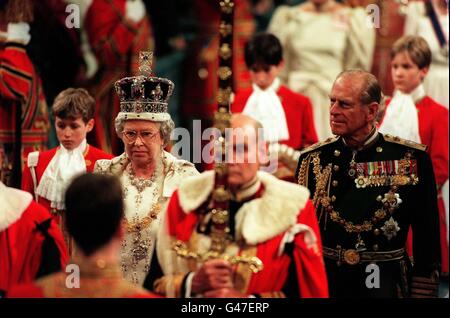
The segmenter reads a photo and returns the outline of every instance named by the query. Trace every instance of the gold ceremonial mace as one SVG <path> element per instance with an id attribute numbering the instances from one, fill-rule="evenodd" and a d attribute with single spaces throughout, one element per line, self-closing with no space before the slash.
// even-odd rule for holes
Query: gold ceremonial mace
<path id="1" fill-rule="evenodd" d="M 214 146 L 215 160 L 215 182 L 211 200 L 208 205 L 208 213 L 210 218 L 204 216 L 204 220 L 211 220 L 211 227 L 210 236 L 212 241 L 210 250 L 206 253 L 202 254 L 189 250 L 185 243 L 177 240 L 172 247 L 179 257 L 194 259 L 201 262 L 211 259 L 223 259 L 228 261 L 233 265 L 241 263 L 248 265 L 252 272 L 257 273 L 263 269 L 263 265 L 260 259 L 256 257 L 248 257 L 244 255 L 231 256 L 224 253 L 227 246 L 234 240 L 230 234 L 229 221 L 230 216 L 229 211 L 229 202 L 231 198 L 231 194 L 228 187 L 227 177 L 228 171 L 226 161 L 226 149 L 225 130 L 231 126 L 230 99 L 233 87 L 232 66 L 233 26 L 234 3 L 233 0 L 220 0 L 221 16 L 219 31 L 220 35 L 219 52 L 218 85 L 218 97 L 217 95 L 218 109 L 214 115 L 214 127 L 220 131 L 220 136 L 215 142 Z M 201 224 L 201 227 L 205 228 L 207 224 Z"/>

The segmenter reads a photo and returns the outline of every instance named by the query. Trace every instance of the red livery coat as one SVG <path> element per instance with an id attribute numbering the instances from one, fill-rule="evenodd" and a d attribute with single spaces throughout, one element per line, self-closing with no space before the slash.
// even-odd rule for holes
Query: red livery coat
<path id="1" fill-rule="evenodd" d="M 441 251 L 441 264 L 443 273 L 448 273 L 448 265 L 449 249 L 447 239 L 446 213 L 442 195 L 442 187 L 449 176 L 448 163 L 449 165 L 449 133 L 448 110 L 428 96 L 426 96 L 415 105 L 418 113 L 419 129 L 419 133 L 422 143 L 427 145 L 427 151 L 431 158 L 432 163 L 438 190 L 438 200 L 440 229 Z M 412 248 L 412 238 L 409 234 L 408 247 L 411 252 Z M 389 107 L 390 99 L 387 103 L 387 107 Z"/>
<path id="2" fill-rule="evenodd" d="M 0 144 L 14 144 L 15 140 L 16 122 L 16 113 L 19 106 L 22 108 L 22 162 L 25 162 L 28 153 L 32 151 L 46 149 L 46 144 L 50 127 L 48 111 L 42 87 L 40 78 L 28 56 L 24 45 L 12 42 L 8 42 L 0 50 Z"/>
<path id="3" fill-rule="evenodd" d="M 111 159 L 113 156 L 104 152 L 101 150 L 92 146 L 93 145 L 87 145 L 84 155 L 86 166 L 87 172 L 92 172 L 94 168 L 96 161 L 100 159 Z M 36 173 L 37 185 L 39 183 L 43 174 L 50 162 L 56 154 L 58 147 L 39 153 L 38 163 L 35 169 Z M 30 193 L 35 197 L 33 182 L 29 166 L 26 166 L 23 173 L 22 184 L 22 189 Z M 44 198 L 38 196 L 38 202 L 51 211 L 51 202 Z"/>

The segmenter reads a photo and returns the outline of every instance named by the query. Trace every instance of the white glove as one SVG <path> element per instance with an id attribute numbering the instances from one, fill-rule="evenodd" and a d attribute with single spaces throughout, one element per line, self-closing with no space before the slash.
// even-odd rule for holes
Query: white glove
<path id="1" fill-rule="evenodd" d="M 127 0 L 126 3 L 125 9 L 126 13 L 126 17 L 136 23 L 140 22 L 144 17 L 146 13 L 146 11 L 144 3 L 140 0 Z"/>
<path id="2" fill-rule="evenodd" d="M 29 34 L 30 28 L 29 24 L 24 22 L 20 22 L 16 23 L 9 23 L 7 27 L 7 34 L 8 32 L 7 41 L 10 42 L 19 42 L 25 45 L 27 45 L 31 39 L 31 35 Z"/>

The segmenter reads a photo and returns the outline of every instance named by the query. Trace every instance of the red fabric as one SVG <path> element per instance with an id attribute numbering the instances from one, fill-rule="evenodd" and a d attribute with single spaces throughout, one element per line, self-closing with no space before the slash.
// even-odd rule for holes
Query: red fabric
<path id="1" fill-rule="evenodd" d="M 299 284 L 299 293 L 301 297 L 328 297 L 328 285 L 323 260 L 320 233 L 313 204 L 309 201 L 305 207 L 299 214 L 297 222 L 303 224 L 310 226 L 318 239 L 316 249 L 311 249 L 306 247 L 302 233 L 295 236 L 295 249 L 294 256 Z M 252 275 L 247 292 L 249 294 L 259 294 L 269 292 L 281 291 L 288 277 L 288 270 L 291 259 L 287 254 L 277 255 L 280 243 L 285 233 L 281 233 L 275 237 L 257 245 L 257 257 L 263 262 L 264 266 L 263 271 Z M 193 212 L 188 213 L 184 212 L 180 205 L 178 195 L 178 191 L 176 191 L 170 200 L 167 211 L 168 215 L 167 219 L 168 225 L 169 235 L 183 241 L 188 241 L 194 230 L 198 219 L 197 213 Z"/>
<path id="2" fill-rule="evenodd" d="M 323 298 L 328 297 L 328 284 L 323 261 L 322 248 L 319 229 L 315 211 L 311 201 L 308 201 L 307 205 L 300 213 L 297 220 L 297 224 L 304 224 L 310 226 L 314 232 L 318 240 L 315 248 L 308 248 L 305 243 L 304 238 L 304 233 L 296 234 L 295 241 L 294 258 L 299 286 L 299 293 L 301 298 Z M 284 232 L 275 238 L 258 245 L 257 257 L 263 262 L 265 269 L 258 273 L 253 275 L 248 288 L 248 294 L 259 294 L 270 291 L 276 291 L 281 290 L 287 278 L 290 259 L 288 255 L 284 254 L 280 257 L 276 256 Z"/>
<path id="3" fill-rule="evenodd" d="M 96 145 L 105 151 L 119 155 L 120 151 L 120 143 L 115 131 L 114 120 L 119 111 L 119 100 L 114 90 L 114 82 L 125 76 L 138 75 L 138 57 L 139 51 L 148 51 L 154 48 L 152 29 L 146 15 L 139 23 L 135 23 L 125 17 L 125 0 L 95 0 L 89 8 L 86 17 L 86 29 L 92 49 L 99 63 L 99 67 L 101 71 L 98 82 L 90 88 L 97 102 L 95 117 L 96 124 L 94 131 Z"/>
<path id="4" fill-rule="evenodd" d="M 284 144 L 295 149 L 302 149 L 317 142 L 318 138 L 314 126 L 312 108 L 309 98 L 303 95 L 294 92 L 282 84 L 277 92 L 285 113 L 290 139 L 279 143 Z M 252 88 L 238 91 L 231 106 L 231 113 L 242 113 L 249 98 L 253 91 Z"/>
<path id="5" fill-rule="evenodd" d="M 442 273 L 448 273 L 449 267 L 449 259 L 448 261 L 449 249 L 447 239 L 447 231 L 445 211 L 441 188 L 449 176 L 448 163 L 449 165 L 449 125 L 448 110 L 428 96 L 425 96 L 416 106 L 418 112 L 419 128 L 419 133 L 422 143 L 428 146 L 427 151 L 430 155 L 438 189 L 438 202 L 440 226 L 441 256 Z M 408 234 L 407 247 L 411 256 L 412 238 L 411 233 Z M 389 107 L 390 100 L 388 100 L 386 108 Z"/>
<path id="6" fill-rule="evenodd" d="M 41 288 L 34 284 L 27 284 L 23 285 L 19 285 L 15 286 L 7 293 L 6 297 L 9 298 L 44 298 L 43 290 Z"/>
<path id="7" fill-rule="evenodd" d="M 183 241 L 188 241 L 191 235 L 195 228 L 198 218 L 196 213 L 186 213 L 181 209 L 179 201 L 178 190 L 176 190 L 172 196 L 169 202 L 167 209 L 167 213 L 168 215 L 167 220 L 170 221 L 167 225 L 169 235 L 177 238 Z"/>
<path id="8" fill-rule="evenodd" d="M 35 278 L 42 260 L 42 245 L 45 238 L 43 234 L 36 229 L 36 225 L 45 221 L 51 218 L 51 214 L 42 206 L 32 201 L 28 207 L 23 213 L 19 220 L 14 223 L 4 231 L 0 232 L 0 289 L 8 291 L 9 288 L 17 284 L 23 284 L 32 282 Z M 56 223 L 52 220 L 49 228 L 48 233 L 53 239 L 60 253 L 60 263 L 62 269 L 68 260 L 67 251 L 63 237 Z"/>
<path id="9" fill-rule="evenodd" d="M 50 126 L 49 121 L 49 117 L 40 78 L 29 58 L 23 45 L 12 43 L 7 43 L 4 47 L 0 48 L 0 144 L 14 143 L 15 139 L 17 105 L 21 105 L 22 109 L 22 153 L 23 159 L 25 159 L 28 153 L 35 150 L 41 150 L 46 149 L 46 144 L 48 137 L 48 133 Z"/>

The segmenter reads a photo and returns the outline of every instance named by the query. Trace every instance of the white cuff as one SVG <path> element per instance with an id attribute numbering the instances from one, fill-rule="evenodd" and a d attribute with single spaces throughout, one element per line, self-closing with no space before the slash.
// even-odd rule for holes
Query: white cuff
<path id="1" fill-rule="evenodd" d="M 7 37 L 7 41 L 10 42 L 19 42 L 25 44 L 23 45 L 27 45 L 31 39 L 31 35 L 29 34 L 30 28 L 29 24 L 24 22 L 20 22 L 18 23 L 9 23 L 7 29 L 8 36 Z"/>
<path id="2" fill-rule="evenodd" d="M 136 23 L 140 22 L 144 17 L 146 13 L 146 11 L 144 3 L 140 0 L 127 0 L 126 3 L 125 7 L 126 17 Z"/>
<path id="3" fill-rule="evenodd" d="M 192 284 L 192 283 L 194 276 L 195 272 L 189 272 L 191 273 L 187 274 L 187 277 L 185 281 L 185 293 L 184 297 L 187 298 L 191 298 Z"/>
<path id="4" fill-rule="evenodd" d="M 281 256 L 283 254 L 285 245 L 294 241 L 296 235 L 300 233 L 305 233 L 304 240 L 306 244 L 307 247 L 310 248 L 317 242 L 317 238 L 312 228 L 304 224 L 295 224 L 285 233 L 280 243 L 279 249 L 278 252 L 278 256 Z"/>

